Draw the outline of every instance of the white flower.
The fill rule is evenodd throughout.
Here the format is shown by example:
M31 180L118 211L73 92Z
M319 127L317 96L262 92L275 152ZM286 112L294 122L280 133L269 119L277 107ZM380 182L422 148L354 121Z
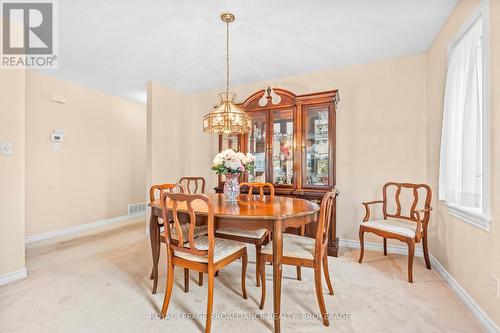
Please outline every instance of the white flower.
M235 151L231 149L226 149L228 150L225 150L221 153L224 159L224 160L233 159L236 155Z
M221 174L229 172L230 173L242 173L246 171L248 167L248 165L254 163L256 159L254 155L250 154L244 154L240 152L236 152L232 149L228 149L221 152L214 157L213 162L213 166L216 167L216 173Z
M232 158L234 159L229 159L224 162L224 166L232 171L242 171L244 170L243 166L241 162L238 158Z
M223 161L223 157L220 153L216 155L213 161L214 166L215 165L218 165L223 164L224 160Z

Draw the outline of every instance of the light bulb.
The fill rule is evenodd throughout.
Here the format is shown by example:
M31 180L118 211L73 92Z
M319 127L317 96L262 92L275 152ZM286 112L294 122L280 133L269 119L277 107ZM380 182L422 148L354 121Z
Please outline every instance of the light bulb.
M265 96L266 94L264 93L261 98L260 97L258 104L260 105L258 106L264 107L268 102L266 96Z
M271 94L272 97L272 100L271 101L273 105L276 105L280 103L281 101L281 96L280 96L274 92L273 88Z

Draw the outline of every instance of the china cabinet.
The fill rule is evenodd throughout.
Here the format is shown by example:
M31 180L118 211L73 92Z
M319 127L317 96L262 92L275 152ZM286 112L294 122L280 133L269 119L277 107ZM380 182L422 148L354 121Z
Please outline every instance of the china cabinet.
M256 167L254 172L244 177L243 181L269 182L274 184L276 195L297 197L319 202L327 191L335 187L335 161L336 105L339 99L337 90L301 95L296 95L289 91L277 88L270 88L254 93L238 106L246 111L252 117L252 125L250 131L244 135L220 135L219 140L219 151L230 148L237 151L250 152L256 156ZM329 255L337 256L338 241L336 234L336 220L333 216L328 249ZM315 224L306 226L306 236L315 237ZM222 192L224 179L220 177L216 192Z

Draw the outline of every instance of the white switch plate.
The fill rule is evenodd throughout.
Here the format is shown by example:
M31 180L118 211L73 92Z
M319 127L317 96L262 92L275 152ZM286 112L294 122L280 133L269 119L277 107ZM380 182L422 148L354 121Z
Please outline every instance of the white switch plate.
M13 155L14 153L13 148L13 144L11 143L0 143L0 154L3 155Z

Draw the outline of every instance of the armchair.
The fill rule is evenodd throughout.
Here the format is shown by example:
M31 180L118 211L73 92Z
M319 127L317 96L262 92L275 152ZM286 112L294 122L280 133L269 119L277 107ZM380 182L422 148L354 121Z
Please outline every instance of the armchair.
M428 224L430 219L432 191L428 185L422 184L388 182L383 186L383 200L372 201L363 203L365 210L365 216L359 228L360 250L360 254L358 262L362 263L364 252L364 232L373 233L383 238L384 255L387 255L387 238L394 239L404 242L408 245L408 282L413 283L413 263L415 248L415 244L422 241L423 247L424 257L427 269L431 269L428 248ZM406 213L403 209L401 202L401 195L402 191L410 191L413 198L411 205ZM383 219L370 219L371 215L370 205L382 204ZM391 188L396 188L394 197L389 197L388 193ZM388 202L395 204L395 211L389 211L388 206ZM425 193L422 200L420 200L419 191ZM423 204L423 208L417 209L418 206L422 207Z

